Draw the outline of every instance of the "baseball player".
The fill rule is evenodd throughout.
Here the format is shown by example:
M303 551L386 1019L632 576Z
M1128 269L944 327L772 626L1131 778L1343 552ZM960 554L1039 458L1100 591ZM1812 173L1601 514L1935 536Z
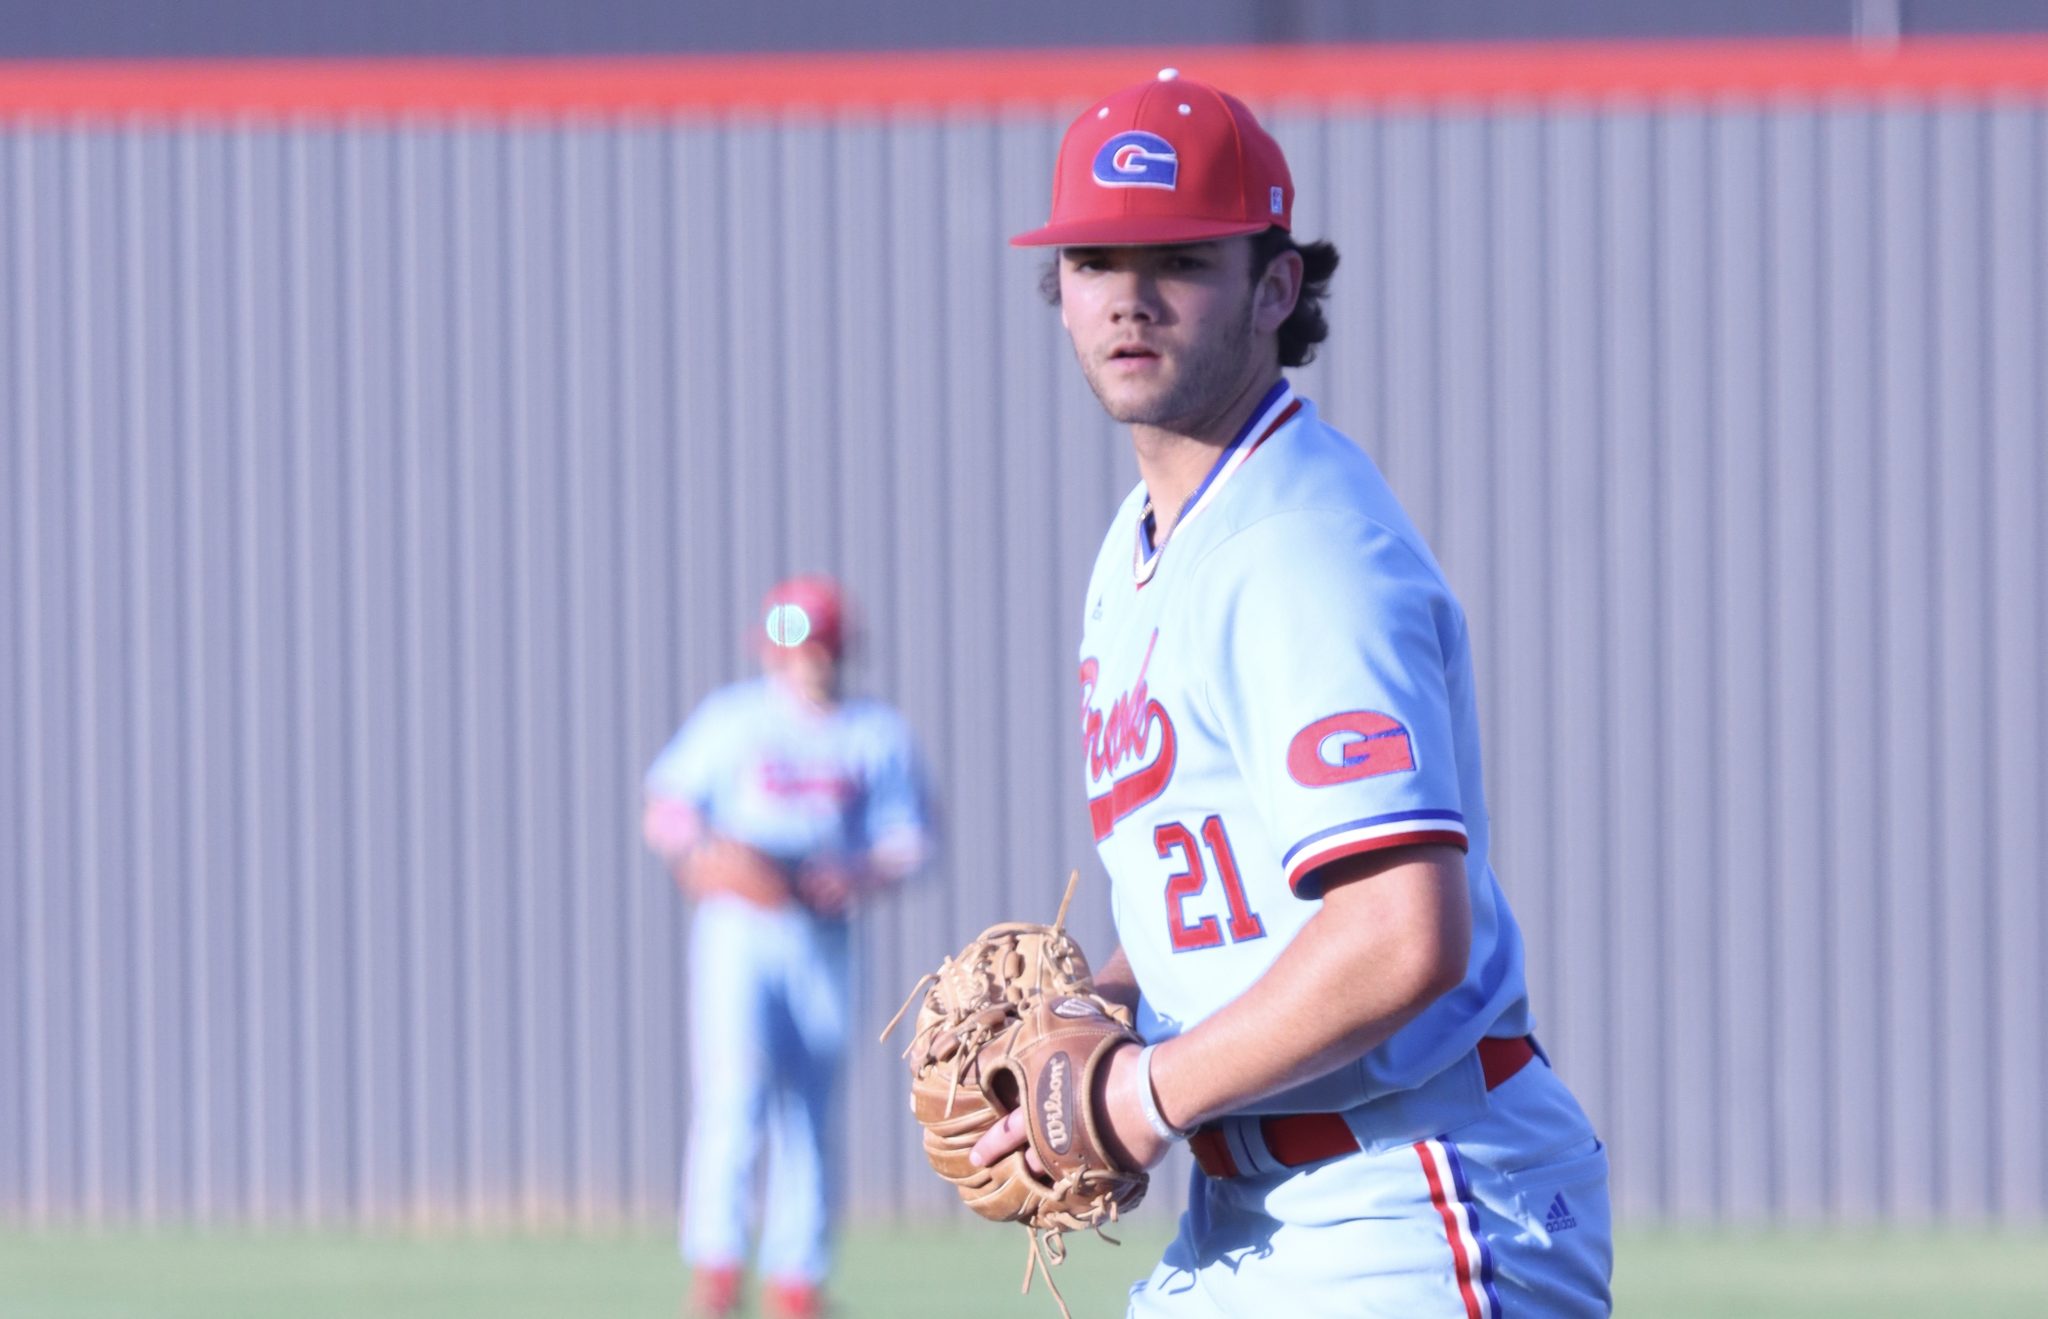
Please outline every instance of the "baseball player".
M695 902L689 950L692 1111L684 1176L681 1247L693 1273L691 1309L708 1319L733 1313L738 1303L758 1161L765 1134L768 1159L757 1254L768 1311L792 1319L820 1314L828 1257L829 1207L824 1133L848 1024L848 909L917 869L929 849L927 812L913 743L902 717L879 701L843 698L839 683L846 628L841 594L827 578L799 576L770 591L759 617L764 676L715 691L698 707L646 774L643 835Z
M1126 1165L1149 1168L1185 1139L1195 1160L1179 1236L1130 1300L1130 1316L1584 1316L1609 1314L1611 1257L1605 1148L1534 1039L1520 933L1491 866L1467 622L1436 561L1374 464L1285 379L1327 333L1320 306L1338 255L1290 236L1293 183L1281 149L1237 99L1169 70L1088 107L1059 148L1050 222L1011 241L1057 249L1050 284L1085 378L1105 410L1130 428L1142 481L1114 516L1085 595L1079 671L1082 748L1093 834L1110 877L1119 944L1096 986L1134 1006L1144 1045L1118 1045L1096 1104ZM973 1157L984 1166L1025 1142L1021 1111L981 1138Z

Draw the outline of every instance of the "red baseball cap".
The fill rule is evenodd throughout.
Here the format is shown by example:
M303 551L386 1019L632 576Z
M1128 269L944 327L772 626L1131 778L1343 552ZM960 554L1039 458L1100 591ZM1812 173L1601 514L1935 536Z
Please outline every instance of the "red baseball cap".
M813 575L793 577L775 586L763 600L761 615L767 647L793 649L807 645L818 645L836 657L843 653L845 638L844 598L838 584L828 577Z
M1106 246L1196 242L1261 232L1272 225L1290 229L1294 187L1281 149L1239 99L1168 68L1152 80L1116 92L1085 111L1067 130L1058 155L1049 223L1009 240L1015 246Z

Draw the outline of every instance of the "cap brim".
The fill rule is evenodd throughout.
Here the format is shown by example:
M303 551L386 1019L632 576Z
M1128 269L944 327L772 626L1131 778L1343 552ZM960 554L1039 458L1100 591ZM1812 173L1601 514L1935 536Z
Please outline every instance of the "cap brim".
M1016 247L1123 246L1164 245L1209 241L1259 233L1272 226L1270 221L1248 222L1241 220L1203 220L1162 217L1126 216L1054 223L1011 237L1009 244Z

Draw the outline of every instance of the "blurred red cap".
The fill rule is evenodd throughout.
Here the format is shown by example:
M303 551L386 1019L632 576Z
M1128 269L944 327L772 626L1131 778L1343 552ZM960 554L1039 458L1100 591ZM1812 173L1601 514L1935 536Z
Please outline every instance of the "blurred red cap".
M1155 79L1118 91L1086 110L1067 130L1058 155L1049 223L1010 239L1015 246L1105 246L1195 242L1260 232L1271 226L1290 228L1294 188L1283 152L1241 100L1166 68Z
M767 646L793 649L805 645L819 645L836 657L843 653L845 638L845 615L843 594L835 580L818 575L792 577L772 588L761 606Z

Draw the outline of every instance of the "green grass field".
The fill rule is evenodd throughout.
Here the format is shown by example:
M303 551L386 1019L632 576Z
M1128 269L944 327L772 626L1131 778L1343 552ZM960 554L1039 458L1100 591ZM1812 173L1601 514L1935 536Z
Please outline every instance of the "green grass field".
M665 1238L503 1238L430 1240L324 1235L16 1233L0 1234L0 1319L634 1319L672 1319L685 1281ZM1622 1238L1617 1257L1617 1313L1649 1319L1818 1319L1823 1315L1877 1319L2048 1316L2048 1235L1942 1234L1635 1234ZM1022 1234L973 1222L944 1228L857 1232L846 1240L834 1291L839 1319L1057 1318L1039 1283L1030 1297L1014 1296L1024 1263ZM1154 1259L1161 1241L1156 1229L1116 1247L1079 1240L1058 1276L1076 1319L1122 1315L1124 1287Z

